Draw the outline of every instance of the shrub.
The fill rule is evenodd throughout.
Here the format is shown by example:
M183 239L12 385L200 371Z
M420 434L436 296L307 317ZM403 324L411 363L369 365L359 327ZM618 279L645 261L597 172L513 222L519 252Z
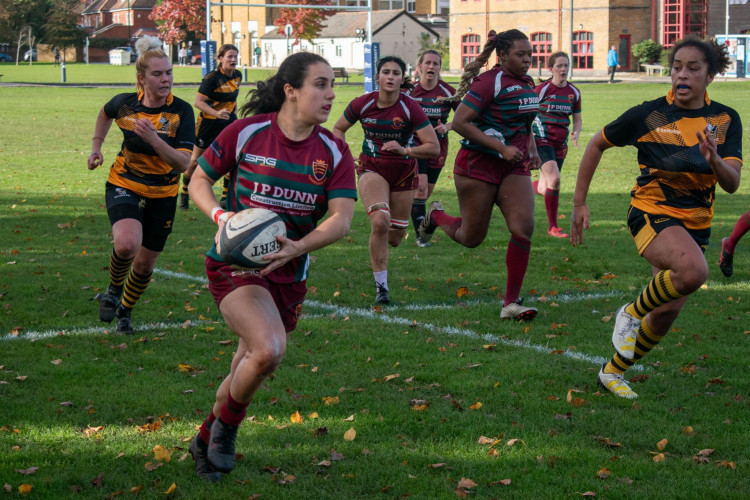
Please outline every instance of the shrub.
M640 65L651 64L658 60L661 56L662 50L662 46L650 39L648 39L636 44L632 48L632 53L635 59Z

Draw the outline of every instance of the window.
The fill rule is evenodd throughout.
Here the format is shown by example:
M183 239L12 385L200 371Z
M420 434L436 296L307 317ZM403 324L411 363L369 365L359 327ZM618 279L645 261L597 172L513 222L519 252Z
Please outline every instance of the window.
M552 34L547 32L531 33L532 59L531 67L536 69L545 67L547 58L552 52Z
M465 67L465 65L474 60L481 52L481 48L480 35L469 34L467 35L462 35L461 40L461 68Z
M416 0L407 0L406 3L407 7L406 8L407 12L411 13L415 13L416 7Z
M664 27L663 44L665 48L673 46L676 41L689 34L695 34L703 38L706 36L707 30L708 9L707 4L708 0L664 0Z
M404 0L378 0L378 10L404 10Z
M593 60L594 44L593 40L594 36L593 32L583 31L577 31L573 33L573 61L572 61L574 69L589 69L593 68Z
M342 46L340 45L336 45L335 48L335 55L339 57L343 56L342 55Z

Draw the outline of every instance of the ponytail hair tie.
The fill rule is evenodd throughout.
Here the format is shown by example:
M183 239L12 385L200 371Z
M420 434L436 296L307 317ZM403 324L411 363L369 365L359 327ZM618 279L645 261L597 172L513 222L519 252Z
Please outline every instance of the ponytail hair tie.
M497 37L497 33L493 30L491 30L488 34L487 39L488 37L488 41L492 42L496 42L495 41Z

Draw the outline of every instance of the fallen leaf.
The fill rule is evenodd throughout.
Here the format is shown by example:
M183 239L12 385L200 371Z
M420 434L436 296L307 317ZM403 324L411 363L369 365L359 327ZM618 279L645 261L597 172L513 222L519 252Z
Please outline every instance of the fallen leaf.
M171 495L177 488L176 483L173 482L169 488L163 493L166 495Z
M328 460L324 460L320 462L317 465L326 467L330 467L332 463L332 462Z
M104 473L100 473L93 481L92 479L92 486L101 488L102 487L103 477Z
M138 485L131 488L129 489L130 493L138 493L142 491L143 490L143 486L142 485Z
M457 298L460 298L464 296L469 294L469 292L468 287L461 287L457 289L456 294Z
M586 497L595 497L596 495L596 493L592 491L586 491L588 492L580 493L579 492L579 496Z
M516 438L510 440L505 444L510 447L514 446L515 444L520 442L526 446L526 444L523 440Z
M694 430L692 426L687 426L682 429L682 434L688 435L692 435L694 432Z
M597 470L596 476L601 479L607 479L611 475L611 471L607 468L603 468L598 471Z
M400 378L400 374L396 373L397 374L388 375L384 378L384 382L387 382L396 378Z
M156 445L153 449L154 457L156 461L163 462L171 462L171 453L161 445Z
M473 488L477 486L477 483L472 480L471 479L462 477L458 482L457 486L460 488L469 489Z
M30 493L33 487L29 484L25 483L21 484L18 488L19 493L22 495L26 495Z
M488 486L492 486L499 485L509 486L511 483L511 479L501 479L503 480L494 481L488 484Z
M333 397L322 397L323 403L327 406L331 406L339 403L339 399L338 395Z
M735 462L725 461L727 460L723 460L719 462L717 462L717 466L719 467L723 467L728 468L732 470L736 470L736 466Z
M668 443L668 440L665 438L658 442L656 446L659 451L663 451L666 447Z
M478 444L485 445L489 445L493 443L495 441L492 439L484 436L480 436L478 440Z
M356 430L352 427L344 433L344 439L347 441L353 441L356 437Z
M38 467L31 467L27 469L16 469L16 472L26 475L33 475L38 469Z
M470 406L469 408L472 410L477 410L481 408L482 407L482 403L480 402L476 402L476 403Z
M295 413L290 416L290 421L295 424L302 423L303 423L304 420L299 411L296 411Z
M51 360L51 364L56 365L58 365L62 363L62 359Z
M446 463L437 463L435 464L429 464L430 467L435 468L440 468L447 465Z
M656 464L657 463L665 461L665 457L666 458L664 453L659 453L655 455L654 454L653 460Z
M157 469L162 466L163 466L163 463L159 462L154 463L150 462L146 462L145 466L144 466L146 470L151 471L153 471Z

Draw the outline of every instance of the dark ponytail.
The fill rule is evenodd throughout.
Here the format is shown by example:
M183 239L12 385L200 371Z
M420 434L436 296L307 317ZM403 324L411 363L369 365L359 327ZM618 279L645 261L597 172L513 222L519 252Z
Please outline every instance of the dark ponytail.
M284 84L288 84L297 89L302 87L309 65L320 63L330 64L322 56L307 52L300 52L287 57L282 63L275 75L264 81L258 81L255 89L251 89L247 94L248 100L240 109L240 116L244 117L258 114L278 112L281 108L285 100Z

